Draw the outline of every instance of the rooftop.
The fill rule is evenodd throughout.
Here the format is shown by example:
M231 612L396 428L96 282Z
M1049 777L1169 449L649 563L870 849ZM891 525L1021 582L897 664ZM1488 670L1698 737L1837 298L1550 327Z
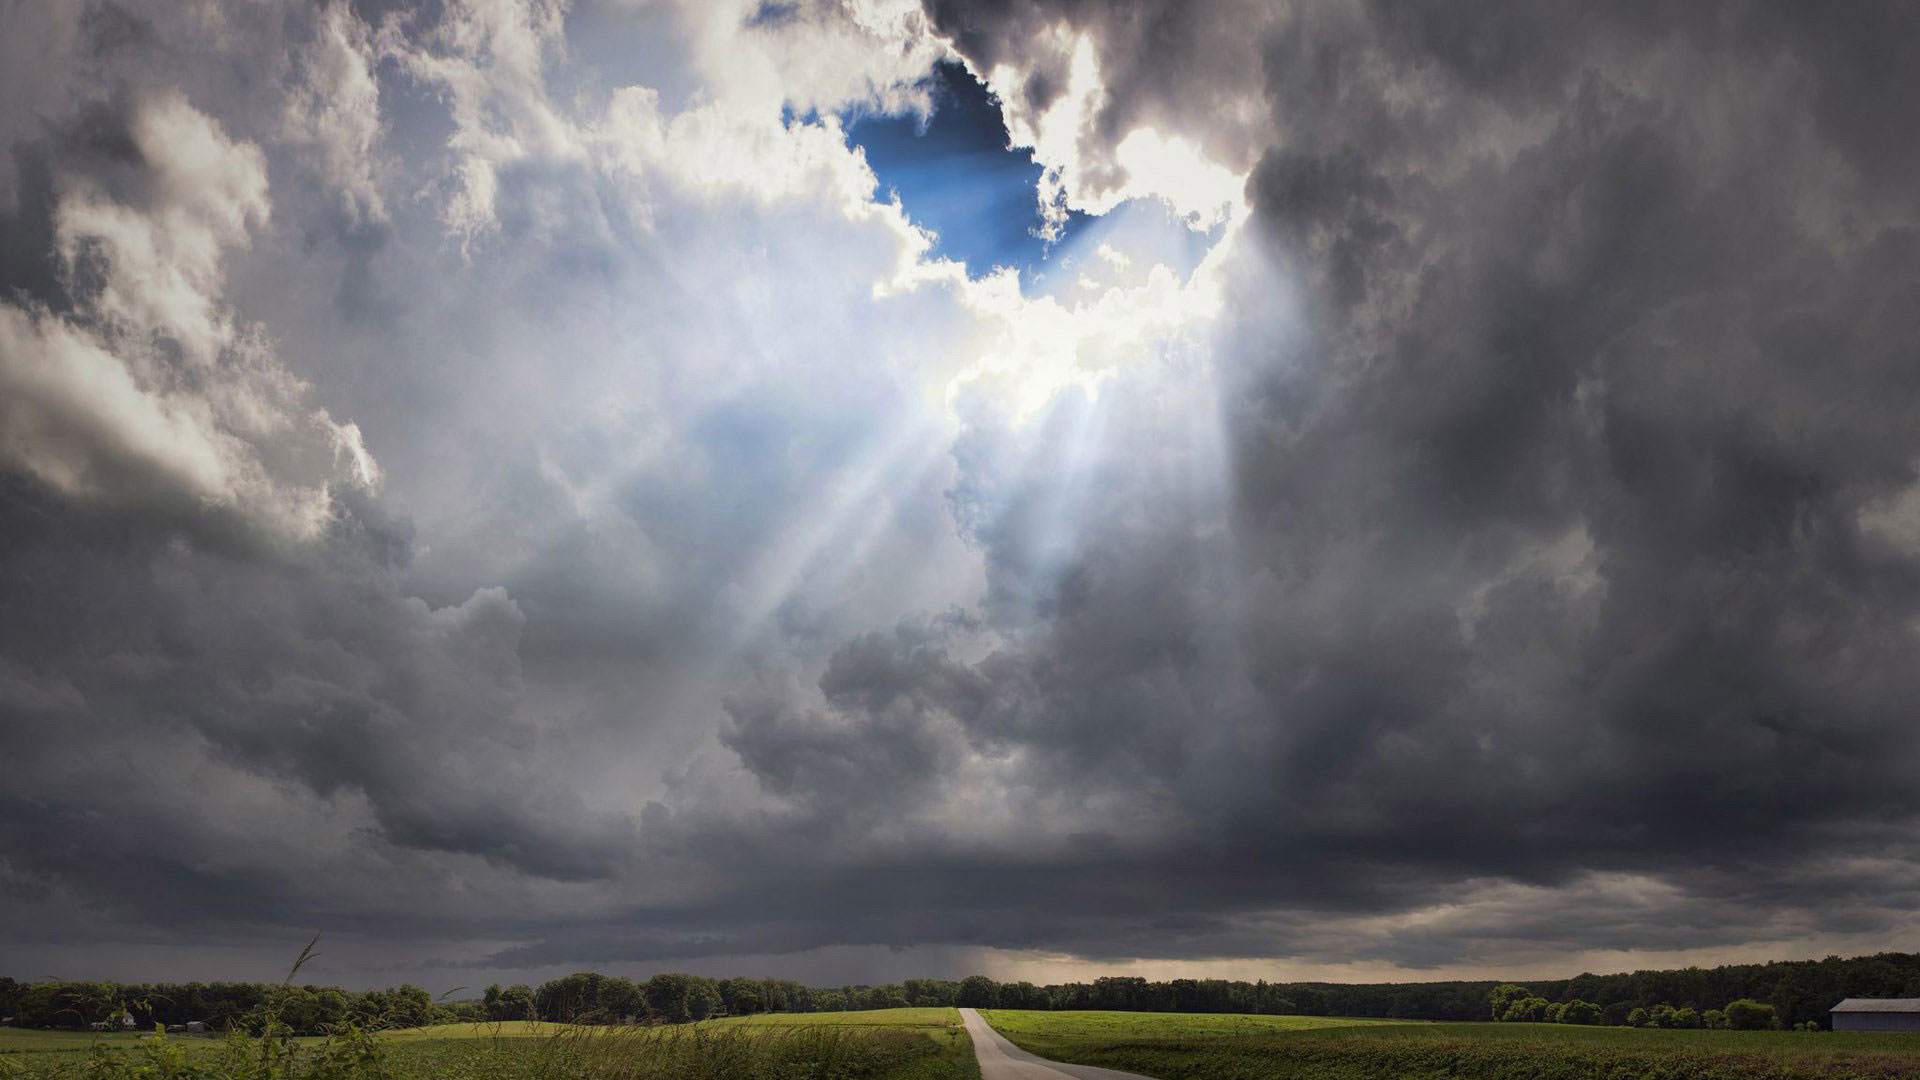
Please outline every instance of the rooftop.
M1849 998L1832 1007L1831 1012L1920 1013L1920 998Z

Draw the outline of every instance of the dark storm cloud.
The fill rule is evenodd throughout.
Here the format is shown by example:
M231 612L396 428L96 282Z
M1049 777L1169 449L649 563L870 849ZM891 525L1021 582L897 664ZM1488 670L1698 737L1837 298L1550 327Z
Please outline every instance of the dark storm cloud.
M455 964L655 966L839 946L1027 948L1100 960L1228 957L1431 966L1842 937L1887 944L1915 904L1915 617L1920 614L1920 233L1914 226L1920 31L1901 5L1594 5L940 3L927 18L1014 109L1042 112L1073 94L1071 31L1088 36L1103 88L1078 134L1089 189L1125 183L1113 145L1141 124L1185 137L1249 179L1217 319L1017 416L978 385L896 377L976 329L943 283L907 299L875 297L900 233L850 233L827 180L753 200L721 188L757 172L672 159L670 136L723 159L726 116L669 128L574 122L533 72L481 64L568 51L526 28L330 8L221 26L269 69L168 59L212 31L88 5L69 50L91 67L7 109L11 204L0 208L0 325L35 358L104 354L166 372L168 439L112 425L0 360L36 411L0 409L0 729L9 751L0 814L0 905L77 944L174 926L311 927L468 942ZM131 235L207 252L187 304L135 316L109 303L137 269ZM771 39L841 22L779 5L748 30ZM391 479L382 491L356 469L353 419ZM956 598L955 533L985 593ZM197 137L212 163L203 176L164 152ZM213 393L231 377L279 428ZM284 522L324 505L311 533Z
M514 715L520 694L516 647L524 618L503 592L486 589L459 606L437 610L395 594L383 559L406 542L346 515L318 552L302 559L268 547L242 522L205 521L183 508L135 507L137 529L124 516L71 506L25 484L8 489L6 591L12 615L0 635L14 680L4 730L22 776L12 791L48 812L92 806L93 831L124 835L131 808L117 805L126 772L138 775L145 741L204 743L217 760L240 769L299 783L323 799L349 794L366 799L374 825L395 845L480 855L533 874L563 878L606 875L617 865L626 827L599 821L539 776L538 734ZM63 770L32 770L103 744L117 747L79 790L42 789ZM27 842L14 854L15 866L33 868L40 845ZM145 893L146 904L170 904L177 890L161 888ZM113 863L100 871L123 877L129 869Z
M952 713L976 749L1010 744L1031 756L1022 780L1073 799L1125 791L1192 831L1121 860L1127 886L1088 896L1069 935L1111 932L1150 909L1145 882L1194 881L1182 909L1233 918L1331 900L1340 910L1404 911L1487 876L1561 887L1599 871L1657 875L1732 921L1743 907L1802 914L1827 902L1826 858L1873 854L1905 867L1913 848L1880 827L1914 821L1912 623L1918 602L1912 509L1920 264L1910 193L1916 35L1910 11L1883 4L1844 14L1760 5L1618 10L1567 7L1314 6L1284 14L1134 5L938 4L929 13L979 70L1004 62L1049 86L1045 30L1064 21L1094 38L1109 96L1089 139L1141 117L1183 118L1202 142L1217 134L1202 104L1249 93L1233 63L1217 73L1200 50L1222 24L1257 32L1270 143L1256 153L1247 193L1268 251L1298 284L1298 327L1271 329L1282 296L1243 288L1220 355L1235 471L1236 580L1214 593L1186 520L1128 512L1179 498L1139 466L1085 506L1073 558L1034 573L1022 492L989 490L991 432L961 444L960 512L986 557L1004 630L1039 597L1041 620L982 662L925 672L925 689L968 686ZM836 689L850 742L918 714L911 691L866 700ZM790 761L808 726L761 721L734 738L748 764ZM1221 950L1170 934L1113 951L1228 954L1299 949L1277 930ZM1594 926L1576 945L1678 947L1686 936ZM1072 895L1048 869L1026 868L999 888L1039 898ZM1894 876L1865 888L1885 890L1868 923L1896 918L1908 888ZM922 776L916 757L882 754L870 776ZM1210 855L1226 882L1196 874L1175 852ZM821 792L861 787L840 770L821 775ZM1858 929L1850 914L1802 929ZM778 767L783 791L806 773ZM1531 919L1498 932L1527 940Z
M7 747L7 801L0 857L21 901L45 910L13 922L45 931L90 912L122 925L247 925L331 909L330 922L348 924L357 901L318 884L329 848L361 829L357 846L469 855L535 878L600 879L615 871L632 835L631 821L588 811L543 775L539 732L521 715L520 610L497 588L436 609L400 591L396 578L412 557L411 529L353 475L358 432L335 426L256 338L217 312L222 257L246 245L226 224L258 171L257 160L189 102L152 90L161 46L117 9L98 5L41 12L51 22L78 15L80 54L122 58L96 100L60 101L17 143L0 273L11 352L4 364L7 468L0 475L0 598L0 729ZM319 536L291 535L285 516L321 482L325 506ZM136 389L127 391L96 360L124 362ZM153 286L150 250L181 277ZM313 208L323 229L339 221L326 206ZM213 151L181 162L174 147ZM75 206L100 208L76 224Z

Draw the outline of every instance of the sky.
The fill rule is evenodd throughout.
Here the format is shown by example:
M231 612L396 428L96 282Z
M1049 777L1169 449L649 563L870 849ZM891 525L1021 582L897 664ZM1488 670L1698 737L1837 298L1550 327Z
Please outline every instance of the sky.
M951 259L976 277L1003 267L1022 271L1022 284L1031 289L1048 268L1047 256L1066 236L1068 225L1049 232L1036 195L1043 170L1030 149L1014 150L998 104L986 89L958 60L939 61L926 81L927 109L888 113L857 110L842 118L850 144L858 147L877 180L881 194L898 200L909 221L933 234L929 257ZM1076 214L1076 225L1088 215Z
M439 3L23 0L0 9L0 971L16 978L277 979L315 931L313 982L453 989L581 971L775 975L823 985L976 973L1046 982L1108 974L1347 980L1528 977L1914 948L1920 903L1920 10L1909 4L1275 3L1049 0L443 0Z

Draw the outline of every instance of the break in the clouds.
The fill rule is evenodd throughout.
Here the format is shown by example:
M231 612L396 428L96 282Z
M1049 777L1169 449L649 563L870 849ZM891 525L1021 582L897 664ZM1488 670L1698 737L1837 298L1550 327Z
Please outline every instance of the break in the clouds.
M1920 20L1908 4L947 3L206 3L16 3L0 43L0 655L0 953L13 975L267 976L317 928L333 943L315 978L445 985L582 967L764 971L824 981L986 971L1041 979L1110 970L1266 975L1544 972L1910 944L1920 891L1920 100Z

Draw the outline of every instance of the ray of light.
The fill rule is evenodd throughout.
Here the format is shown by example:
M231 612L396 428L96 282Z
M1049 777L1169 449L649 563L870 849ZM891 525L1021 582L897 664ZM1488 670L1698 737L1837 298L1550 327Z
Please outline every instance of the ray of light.
M735 611L735 648L743 644L786 602L794 596L820 560L835 552L844 560L857 558L849 545L865 534L863 547L876 542L871 534L886 524L891 507L886 494L903 489L902 481L917 480L943 448L938 433L925 419L910 419L894 424L870 438L858 456L836 473L799 517L774 533L777 538L739 578L732 598ZM839 570L844 575L850 564Z

